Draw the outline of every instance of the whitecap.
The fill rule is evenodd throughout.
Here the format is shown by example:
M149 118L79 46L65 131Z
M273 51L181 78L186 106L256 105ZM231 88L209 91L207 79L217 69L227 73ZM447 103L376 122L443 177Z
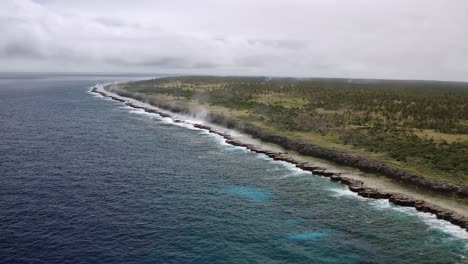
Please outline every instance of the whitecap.
M431 228L436 229L460 239L468 241L468 232L464 229L458 226L454 225L447 221L439 219L433 214L429 213L421 212L412 207L404 207L395 205L391 205L390 209L391 208L397 211L405 213L409 215L417 216L421 220Z
M273 161L273 159L268 156L267 155L262 153L258 153L256 156L257 159L269 161Z
M162 117L160 118L163 123L171 124L174 123L172 119L173 118L166 117Z
M250 152L250 150L246 148L241 146L237 146L231 145L227 143L226 143L225 139L222 143L221 141L220 144L228 146L226 148L227 151L236 152Z
M129 106L124 106L126 107L120 107L120 108L129 110L129 113L143 116L152 118L152 119L156 118L157 119L161 119L161 116L159 114L155 113L151 113L144 111L146 110L140 109L136 109Z
M410 215L414 215L419 218L431 228L440 230L457 238L468 241L468 233L462 228L452 224L444 220L437 219L435 215L427 213L420 212L415 209L416 208L396 206L392 204L387 200L381 199L368 199L360 196L355 193L350 191L347 187L343 186L342 188L334 188L326 189L332 192L334 197L348 197L363 200L368 200L370 205L380 209L386 209L390 208ZM212 133L204 129L195 128L193 124L201 122L195 121L190 123L184 122L175 122L172 118L166 117L162 117L156 113L149 113L141 109L136 109L129 106L125 105L118 108L130 110L129 113L139 114L148 116L157 117L163 122L192 130L198 130L211 136L220 144L225 145L229 145L229 149L234 150L241 150L249 151L247 148L228 144L222 136ZM264 154L258 154L255 156L259 159L266 160L279 164L293 172L276 178L280 179L297 176L303 173L310 173L303 170L290 163L283 161L276 161ZM259 194L252 194L252 190L244 190L234 189L234 192L240 193L243 196L252 197ZM90 91L86 91L97 98L114 101L111 98ZM468 244L466 246L468 249Z
M391 208L392 204L386 199L367 199L369 200L368 204L378 209L386 209Z
M284 167L290 171L298 173L311 174L311 172L303 170L303 169L297 167L293 164L283 161L279 161L283 166Z
M98 93L93 92L90 90L86 92L89 94L90 94L95 97L100 98L104 98L104 96Z
M354 198L360 200L366 200L366 198L360 196L356 193L349 190L347 187L344 186L340 188L330 188L326 190L333 192L332 196L335 197L345 197Z
M201 134L204 136L208 137L210 140L214 140L215 141L221 145L228 146L229 148L227 149L232 149L236 147L238 147L227 143L225 138L223 136L213 133L210 132L204 129L199 129Z
M270 161L270 162L278 164L287 169L290 171L306 173L311 173L308 171L306 171L300 168L299 168L293 164L285 161L279 160L275 160L272 158L266 155L266 154L261 153L257 155L257 158Z
M133 110L134 110L134 108L127 105L123 105L116 108L118 108L118 109Z
M307 176L307 174L301 171L297 172L293 172L288 174L282 175L278 177L274 177L273 179L282 179L296 177L302 177Z
M177 126L185 128L191 130L201 130L198 128L194 127L194 125L190 123L182 122L176 122L173 120L172 119L172 124L176 125Z
M384 210L389 209L397 211L403 213L407 215L414 216L418 217L422 222L429 226L429 228L439 230L445 233L460 239L468 241L468 233L462 228L452 224L449 222L444 220L438 219L434 214L417 211L414 207L405 207L392 204L388 200L384 199L367 199L369 200L368 204L378 209Z

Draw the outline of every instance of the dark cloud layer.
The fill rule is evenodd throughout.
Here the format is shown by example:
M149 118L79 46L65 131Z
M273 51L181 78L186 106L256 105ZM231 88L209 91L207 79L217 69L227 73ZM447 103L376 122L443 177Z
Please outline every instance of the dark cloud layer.
M208 0L192 1L187 0L161 1L142 0L135 2L121 0L105 1L8 0L0 2L0 71L105 71L232 74L301 76L390 78L456 80L468 81L468 2L464 0L441 1L408 0L265 0L251 1L247 0L227 1Z

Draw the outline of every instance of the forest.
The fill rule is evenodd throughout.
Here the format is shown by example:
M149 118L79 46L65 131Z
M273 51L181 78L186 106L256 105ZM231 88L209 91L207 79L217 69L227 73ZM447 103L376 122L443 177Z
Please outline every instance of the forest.
M437 177L442 177L460 183L468 183L468 83L425 81L404 81L349 79L311 79L246 77L184 76L186 77L168 77L129 83L122 85L125 90L148 95L162 95L169 96L183 102L192 102L209 107L214 106L227 109L232 116L243 121L271 128L286 135L305 138L316 144L361 151L389 161L407 169Z

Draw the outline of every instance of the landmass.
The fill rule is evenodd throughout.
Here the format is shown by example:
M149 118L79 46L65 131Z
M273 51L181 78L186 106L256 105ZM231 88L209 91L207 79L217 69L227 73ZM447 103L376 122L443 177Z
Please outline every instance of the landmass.
M106 89L124 97L131 98L174 112L188 115L250 135L265 142L277 144L285 149L303 155L316 157L363 171L383 175L404 184L452 197L465 203L468 196L468 109L468 84L448 82L323 79L303 79L281 78L185 76L161 78L150 80L109 85ZM416 199L365 187L361 181L337 174L292 158L289 154L264 151L224 135L231 144L245 146L252 150L264 153L276 159L287 161L297 166L348 185L350 189L365 197L389 199L392 203L415 207L421 211L435 213L438 217L468 229L466 217Z

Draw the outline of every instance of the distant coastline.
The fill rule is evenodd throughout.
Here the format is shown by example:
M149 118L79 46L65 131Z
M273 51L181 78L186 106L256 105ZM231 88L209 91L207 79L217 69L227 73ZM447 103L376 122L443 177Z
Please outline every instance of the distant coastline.
M419 211L435 214L439 218L461 227L468 231L468 215L441 207L423 200L413 198L409 195L383 191L376 188L367 187L364 181L350 177L342 171L336 169L297 159L296 156L283 151L271 150L243 141L222 130L212 127L218 126L230 129L242 127L241 133L245 133L268 143L272 143L297 152L303 155L330 159L330 154L334 162L352 167L356 167L364 171L369 171L379 173L385 172L378 166L373 168L373 163L363 163L357 163L362 166L353 166L353 163L349 164L350 156L344 156L313 145L312 152L303 150L296 142L263 132L261 129L240 124L223 116L207 113L209 124L191 123L196 127L221 136L230 144L244 147L252 151L264 154L274 159L288 162L306 171L310 171L314 174L329 178L334 181L340 182L348 186L350 190L363 197L379 199L386 199L397 205L414 207ZM121 90L110 84L105 86L100 85L93 87L92 92L97 93L123 103L128 106L171 118L176 122L186 122L182 117L193 117L193 109L187 106L168 104L161 100L156 103L152 99L149 103L144 97ZM409 179L410 183L432 191L446 193L464 198L468 197L468 187L434 180L426 182L422 179L417 178L417 180ZM397 172L393 175L397 175L398 179L407 182L409 176ZM148 107L146 103L154 107ZM355 162L359 162L359 158Z

